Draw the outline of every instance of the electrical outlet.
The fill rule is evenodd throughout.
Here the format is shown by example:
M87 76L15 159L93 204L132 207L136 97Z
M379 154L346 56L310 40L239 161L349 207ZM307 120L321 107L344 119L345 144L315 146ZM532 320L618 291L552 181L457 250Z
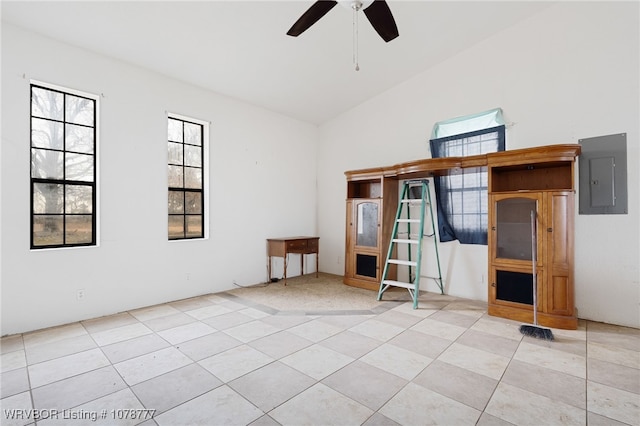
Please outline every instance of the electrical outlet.
M186 280L189 281L190 279L190 273L187 273L186 276Z
M83 301L85 297L85 290L83 289L78 289L77 292L76 297L78 301Z

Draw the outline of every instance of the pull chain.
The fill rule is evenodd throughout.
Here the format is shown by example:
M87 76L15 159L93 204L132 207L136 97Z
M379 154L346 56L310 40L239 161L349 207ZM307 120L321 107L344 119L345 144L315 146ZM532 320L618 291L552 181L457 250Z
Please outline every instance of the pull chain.
M355 2L352 7L353 11L353 61L355 65L355 70L358 71L360 70L358 60L358 12L359 8Z

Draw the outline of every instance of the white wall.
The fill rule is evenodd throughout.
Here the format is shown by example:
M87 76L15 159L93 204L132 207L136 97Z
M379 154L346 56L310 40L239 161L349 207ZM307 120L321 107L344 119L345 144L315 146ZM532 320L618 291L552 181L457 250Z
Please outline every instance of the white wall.
M575 269L576 304L579 318L640 327L639 241L640 237L638 160L640 156L639 25L639 6L637 2L562 2L546 9L539 14L493 37L365 103L322 126L318 154L318 224L324 252L333 254L321 257L320 270L340 274L344 272L345 170L389 165L430 156L427 143L433 124L441 120L502 106L507 121L514 124L507 128L507 149L512 149L562 143L577 143L580 138L627 132L629 215L576 215L575 242L576 246ZM487 248L453 243L444 246L448 294L486 301ZM362 68L361 73L376 71Z
M248 285L266 281L266 238L316 233L316 152L318 131L316 127L104 57L47 39L2 23L2 126L1 189L2 261L1 270L2 306L2 335L37 329L164 302L234 288L233 283ZM33 251L29 250L29 79L37 80L100 95L99 146L100 247ZM208 240L167 242L166 111L210 121L210 203L210 236ZM282 274L282 259L274 260L274 276ZM299 262L291 262L289 276L299 274ZM85 289L85 301L76 301L77 289Z

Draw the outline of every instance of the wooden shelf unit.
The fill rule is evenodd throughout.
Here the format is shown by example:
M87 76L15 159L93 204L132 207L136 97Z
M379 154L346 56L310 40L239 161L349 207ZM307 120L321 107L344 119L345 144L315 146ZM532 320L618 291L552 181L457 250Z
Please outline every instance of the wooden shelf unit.
M579 153L579 144L555 153L546 147L529 152L534 155L522 155L517 151L507 151L488 156L489 188L489 232L488 236L489 274L488 314L529 323L533 321L532 291L533 265L532 261L530 211L537 211L536 250L537 299L538 321L541 325L554 328L577 329L577 319L574 302L574 267L575 159Z
M466 157L455 157L417 160L385 167L347 171L345 270L344 283L377 291L397 209L399 180L418 179L457 173L464 169L487 167L489 178L489 218L490 228L488 232L489 272L488 302L489 314L526 322L532 322L533 308L530 301L516 301L501 299L503 295L511 300L523 297L528 291L520 287L498 289L497 278L526 282L526 274L532 275L532 260L503 258L498 255L497 236L494 230L497 212L495 203L504 200L524 198L535 201L538 207L537 255L538 299L539 324L551 327L576 329L577 323L574 301L573 262L574 251L573 242L575 198L574 166L581 147L577 144L559 144ZM358 243L359 219L364 218L364 210L377 209L375 237L364 245Z

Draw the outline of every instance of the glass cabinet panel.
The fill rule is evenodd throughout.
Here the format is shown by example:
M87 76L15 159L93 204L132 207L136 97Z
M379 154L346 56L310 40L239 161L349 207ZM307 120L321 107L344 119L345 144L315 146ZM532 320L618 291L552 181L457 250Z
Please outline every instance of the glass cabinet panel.
M378 245L378 203L374 202L363 202L357 204L356 219L356 246L377 247Z
M496 270L496 299L506 301L533 305L533 273L528 273L500 270Z
M501 258L524 260L532 260L532 239L531 214L537 212L537 200L528 198L509 198L501 200L496 203L496 224L497 238L496 257Z
M356 256L356 275L359 275L373 278L377 278L377 256L357 253Z

